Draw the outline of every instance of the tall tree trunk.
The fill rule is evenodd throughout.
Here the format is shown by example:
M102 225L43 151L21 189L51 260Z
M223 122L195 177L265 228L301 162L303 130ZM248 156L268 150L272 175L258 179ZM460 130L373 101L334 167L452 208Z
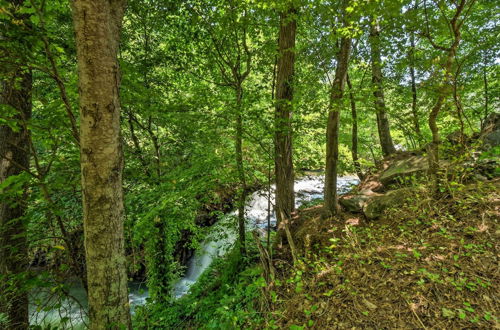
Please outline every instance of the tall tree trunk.
M0 313L4 313L7 317L8 329L28 329L28 295L23 286L26 282L22 275L27 269L28 263L26 229L24 218L26 207L26 191L19 196L19 192L10 191L9 187L4 189L0 205L0 275L2 279L0 283ZM0 183L14 176L20 175L24 169L29 169L29 133L26 127L26 121L31 118L31 100L32 80L31 73L24 72L18 68L9 79L0 84L0 105L8 105L16 110L16 114L13 119L18 121L19 130L14 131L7 125L0 126Z
M387 110L384 97L383 84L383 79L381 58L380 39L380 28L378 22L375 21L371 26L369 39L371 51L372 82L373 86L374 104L376 112L378 132L383 155L386 156L391 154L396 151L391 137L389 121L387 115Z
M8 185L2 189L0 203L0 313L6 317L6 324L2 324L9 329L27 329L29 325L28 308L28 293L25 288L28 263L26 225L25 219L26 203L26 186L21 192ZM16 122L18 129L14 130L8 125L0 125L0 184L4 184L10 179L22 174L25 170L29 171L30 164L29 143L29 132L27 128L27 121L31 119L32 103L32 74L24 68L13 65L5 65L0 68L0 106L7 106L14 109L15 113L11 119ZM9 41L20 44L20 49L27 47L26 41L16 36L23 35L18 33ZM24 0L11 0L9 1L15 8L23 4ZM14 16L17 20L26 18L14 11ZM8 54L8 56L18 56L18 54ZM1 28L9 28L7 25Z
M86 259L87 267L90 329L120 328L131 328L130 309L129 309L123 223L124 217L122 180L123 158L120 128L119 73L117 58L122 20L125 8L125 0L74 0L72 4L77 50L80 102L81 127L80 131L82 184Z
M364 176L362 172L361 167L358 156L358 131L357 112L355 98L353 91L353 87L350 80L348 72L346 76L346 81L349 88L349 95L351 108L352 126L352 142L351 153L355 170L360 180L363 180Z
M246 255L245 238L245 216L244 212L246 196L246 182L243 161L243 152L242 147L243 131L242 108L242 101L243 91L241 85L238 85L236 89L237 110L236 119L236 139L235 143L236 161L238 176L240 183L240 187L238 195L238 222L239 244L241 255Z
M348 67L351 44L351 39L343 37L340 43L340 49L337 56L337 65L334 80L331 89L329 107L329 111L327 127L326 161L325 180L324 203L324 210L323 215L326 219L338 213L337 198L337 178L339 134L340 111L342 106L342 101L345 84L347 76ZM344 26L348 23L344 22Z
M278 39L279 52L277 65L276 96L275 127L275 164L276 186L276 206L278 225L283 218L290 219L291 215L294 210L294 173L292 151L292 113L294 69L295 63L295 42L297 25L295 16L296 12L295 8L291 8L286 11L281 13L280 20L279 41Z
M416 77L415 68L415 54L414 56L415 48L415 32L411 30L410 39L411 46L409 53L409 65L411 82L412 102L412 115L414 131L420 144L422 140L423 140L419 122L418 114L417 99Z

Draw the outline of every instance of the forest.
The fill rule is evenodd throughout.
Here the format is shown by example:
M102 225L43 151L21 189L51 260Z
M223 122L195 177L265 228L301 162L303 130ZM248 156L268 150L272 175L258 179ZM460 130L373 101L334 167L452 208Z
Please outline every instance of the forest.
M0 329L499 329L500 116L500 2L491 0L0 0Z

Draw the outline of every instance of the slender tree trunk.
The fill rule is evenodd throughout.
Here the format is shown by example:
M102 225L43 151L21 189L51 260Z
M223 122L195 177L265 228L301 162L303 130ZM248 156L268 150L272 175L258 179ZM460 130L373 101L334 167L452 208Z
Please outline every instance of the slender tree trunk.
M415 58L414 54L415 50L415 34L413 30L410 35L410 40L411 46L409 54L409 65L411 81L412 103L412 114L413 124L414 130L417 136L419 143L423 140L419 122L418 114L417 95L416 81L415 64Z
M337 178L339 134L340 111L342 106L342 101L345 84L347 76L348 67L351 44L351 39L343 37L340 43L340 49L337 56L337 65L334 80L331 89L329 107L329 112L327 126L326 160L325 179L324 204L323 217L328 218L338 213L337 196Z
M449 22L450 27L454 37L450 47L448 48L441 47L435 44L429 34L428 37L434 48L441 49L445 48L447 55L443 67L444 76L438 88L438 95L435 103L431 110L428 120L429 125L432 135L432 141L428 148L429 168L429 173L431 177L433 188L433 190L437 192L439 188L439 146L441 142L439 134L439 130L437 124L437 118L443 105L448 97L451 93L452 71L452 66L455 59L456 52L461 40L461 36L460 29L463 23L458 21L461 14L465 7L467 0L461 0L457 5L454 16ZM470 6L473 6L474 0L470 1Z
M246 196L246 182L243 161L243 157L242 142L243 136L242 107L242 101L243 91L240 84L236 89L237 110L236 119L236 139L235 143L236 161L238 176L240 183L240 189L238 195L238 229L240 245L240 251L242 255L246 255L245 236L245 216L244 212Z
M294 195L294 173L292 151L292 113L294 69L295 63L295 42L297 25L295 16L297 11L293 8L289 8L286 12L281 13L280 20L279 41L278 39L279 52L277 65L275 127L275 164L276 186L276 209L278 224L285 218L290 219L295 206Z
M358 131L357 112L355 99L353 91L353 87L350 80L348 72L346 76L346 81L349 88L349 95L351 108L352 126L352 142L351 153L356 173L361 181L364 177L362 172L361 167L358 156Z
M483 74L484 92L484 116L481 120L481 126L482 128L484 122L487 118L489 114L489 93L488 88L487 65L487 56L485 51L484 54Z
M85 246L87 267L90 329L131 328L130 309L129 309L123 223L124 217L122 179L123 159L120 129L119 72L117 58L122 20L125 7L125 0L73 0L72 5L76 39L79 82L81 128L80 133Z
M11 191L7 186L3 191L0 206L0 278L0 313L4 313L7 317L8 329L28 329L28 295L23 286L25 285L24 273L27 269L28 263L27 249L26 226L24 218L26 207L26 191L19 196L17 192ZM32 82L31 73L24 72L18 69L5 81L0 84L0 105L8 105L16 110L16 114L13 119L18 121L19 130L13 130L8 125L0 126L0 183L4 183L7 179L22 174L24 169L29 169L29 133L24 123L31 118L31 98Z
M375 102L374 104L376 112L378 131L382 152L384 156L390 155L396 151L391 137L389 121L387 115L387 108L385 103L383 87L383 80L381 56L380 41L380 28L377 21L371 27L369 41L370 41L372 74L373 93Z

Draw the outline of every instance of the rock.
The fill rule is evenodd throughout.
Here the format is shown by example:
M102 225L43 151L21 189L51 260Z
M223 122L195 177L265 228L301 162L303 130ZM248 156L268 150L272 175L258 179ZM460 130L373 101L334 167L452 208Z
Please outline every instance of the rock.
M361 213L366 202L372 198L372 196L362 195L345 195L345 196L340 197L339 202L347 211L355 213Z
M368 175L359 185L359 189L363 191L367 190L371 191L375 191L377 192L382 190L383 186L376 176L372 175Z
M492 148L496 147L500 145L500 113L491 113L486 119L483 124L479 138L483 141L484 148Z
M339 198L339 202L347 211L355 213L361 213L365 205L371 198L384 195L374 192L370 189L364 189L355 194L344 195Z
M486 148L493 148L499 146L500 146L500 129L493 131L485 134L482 136L483 144Z
M384 210L390 207L398 207L402 205L406 199L406 198L410 196L412 191L414 191L414 188L403 188L399 189L390 191L384 195L380 196L374 196L364 205L363 210L364 215L369 219L375 219L379 217L383 214Z
M428 162L428 158L423 156L411 156L404 159L394 161L393 163L389 165L387 169L384 170L379 178L380 182L384 185L391 183L396 178L405 176L410 175L428 170L429 166Z
M481 133L486 133L495 131L500 130L500 113L492 113L488 115L481 128Z

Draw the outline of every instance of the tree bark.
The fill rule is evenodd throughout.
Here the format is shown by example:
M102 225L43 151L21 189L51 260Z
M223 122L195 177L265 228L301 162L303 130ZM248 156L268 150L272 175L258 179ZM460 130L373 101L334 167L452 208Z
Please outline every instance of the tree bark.
M26 208L26 191L22 192L21 196L7 187L4 191L0 205L0 275L3 279L0 283L0 313L4 313L7 317L8 329L27 329L29 324L28 315L28 295L24 288L25 282L23 275L28 265L26 227L24 216ZM9 178L20 175L24 169L29 169L29 133L26 127L26 121L30 119L32 106L31 100L32 80L31 73L23 72L22 69L17 69L8 80L4 81L0 86L0 105L6 105L15 109L16 113L13 119L17 121L19 130L15 131L7 125L0 126L0 183L4 183ZM7 284L8 279L13 283Z
M416 81L415 64L415 58L414 54L415 50L415 35L414 31L411 31L410 38L410 42L409 63L410 75L411 81L412 103L412 115L414 131L420 144L422 140L423 140L419 122L418 114L417 95Z
M294 77L295 55L295 42L297 25L295 16L296 12L295 8L291 8L280 14L280 25L278 45L279 51L277 66L276 87L275 135L275 165L276 187L276 210L278 225L285 218L290 219L295 206L294 189L294 178L292 138L293 85Z
M489 114L489 93L488 89L489 89L488 83L487 68L487 56L485 51L484 53L483 74L484 94L484 113L483 118L480 119L482 128L483 124L486 120Z
M351 38L342 37L340 44L340 49L337 56L337 65L334 80L331 89L329 107L329 112L327 126L326 160L325 179L324 204L323 217L328 218L338 213L337 196L337 178L339 134L340 111L342 106L342 101L345 84L347 76L350 50L351 46Z
M90 329L119 328L132 328L129 309L123 223L124 217L122 181L123 158L120 131L119 71L117 58L122 20L125 8L125 0L74 0L72 4L73 16L76 38L79 85L81 127L80 131L82 184L86 259L87 265Z
M375 21L371 26L369 39L371 51L372 83L373 86L374 104L376 112L378 132L383 155L386 156L391 154L396 151L391 137L389 121L387 115L387 108L385 103L383 85L382 63L381 59L380 38L380 28L378 22Z
M244 214L246 195L246 183L243 160L243 152L242 148L243 134L243 120L241 110L242 112L242 103L243 91L241 85L237 85L236 92L237 109L236 118L236 139L235 144L236 162L239 181L241 186L238 193L238 200L237 204L238 212L238 222L239 244L241 255L246 255L245 236L245 212Z
M351 153L354 167L359 179L363 181L364 175L362 172L361 167L358 156L358 131L357 112L355 99L353 91L353 87L350 80L348 72L346 76L346 81L349 88L349 95L351 108L352 128L352 142Z
M6 329L27 329L29 325L28 306L28 293L25 288L28 263L27 237L25 216L27 197L26 186L20 192L8 185L2 189L0 203L0 313L6 317ZM17 130L7 125L0 125L0 184L5 184L5 180L14 179L25 171L30 172L29 133L26 122L31 119L32 105L32 76L30 71L16 65L5 65L0 68L1 79L0 84L0 106L7 106L15 111L11 119L17 124ZM24 47L30 47L17 35L9 41ZM23 4L24 0L9 0L11 4L16 7ZM14 11L14 18L23 20L26 18ZM6 56L17 56L23 54L6 54Z

